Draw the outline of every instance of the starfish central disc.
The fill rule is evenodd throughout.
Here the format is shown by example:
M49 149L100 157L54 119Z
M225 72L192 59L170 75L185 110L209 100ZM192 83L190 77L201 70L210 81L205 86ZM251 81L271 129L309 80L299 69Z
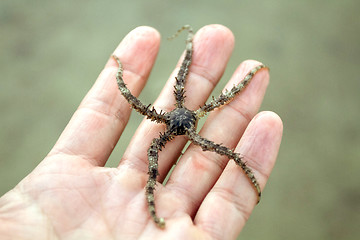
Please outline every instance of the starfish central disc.
M168 113L167 120L167 128L175 135L183 135L190 129L194 129L196 125L197 118L196 120L195 113L185 108L178 108Z

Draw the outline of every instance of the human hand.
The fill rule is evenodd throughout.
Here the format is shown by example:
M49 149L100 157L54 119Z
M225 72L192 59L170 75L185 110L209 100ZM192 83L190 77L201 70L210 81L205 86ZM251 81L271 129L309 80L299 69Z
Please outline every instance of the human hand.
M115 79L117 64L111 57L94 85L82 102L52 150L40 164L12 190L5 194L0 200L0 236L4 239L235 239L243 227L257 201L257 195L245 174L234 162L211 152L203 152L200 147L191 145L184 153L165 186L158 184L155 194L158 215L166 219L166 229L159 229L148 214L144 188L147 178L147 150L152 140L164 131L165 126L146 120L141 123L117 168L104 168L105 164L127 123L131 112L129 105L118 90ZM269 80L268 70L257 73L247 88L229 104L210 114L200 133L201 136L234 149L244 156L263 189L276 159L282 135L282 123L279 117L270 111L257 114ZM205 102L224 71L234 45L233 34L226 28L219 25L210 25L201 29L194 38L194 54L186 89L186 107L196 109ZM143 88L153 66L159 48L160 36L153 28L139 27L129 33L114 52L122 61L124 68L124 79L132 93L137 96ZM168 144L159 155L159 173L158 180L161 184L186 143L184 137L178 136ZM175 104L172 93L177 70L175 70L154 104L155 108L170 112ZM227 89L241 81L248 71L260 64L255 61L244 61L237 69L227 85Z

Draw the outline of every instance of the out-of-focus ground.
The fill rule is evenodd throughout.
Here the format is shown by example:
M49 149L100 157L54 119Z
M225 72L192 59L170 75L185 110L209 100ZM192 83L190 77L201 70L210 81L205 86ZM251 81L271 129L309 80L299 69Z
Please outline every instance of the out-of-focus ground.
M284 136L277 163L264 192L263 201L256 208L240 237L247 239L359 239L360 205L360 93L359 67L360 63L360 2L355 0L289 1L285 0L233 1L146 1L49 1L1 0L0 8L0 196L11 189L41 161L54 144L83 97L92 85L112 51L128 32L139 25L149 25L159 30L164 38L173 34L181 25L190 24L196 29L211 23L223 24L232 30L236 38L236 46L225 75L215 91L217 95L240 62L249 58L258 59L271 67L271 83L261 109L276 111L284 121ZM167 41L163 40L156 64L149 81L140 97L145 102L153 102L184 49L183 40ZM141 119L140 115L134 114L107 166L116 166L125 148Z

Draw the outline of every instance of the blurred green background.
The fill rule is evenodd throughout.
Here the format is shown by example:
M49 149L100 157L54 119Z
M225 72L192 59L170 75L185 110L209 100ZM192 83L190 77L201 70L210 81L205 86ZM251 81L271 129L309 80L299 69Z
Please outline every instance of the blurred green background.
M61 1L19 0L15 1L1 0L0 5L0 169L0 196L12 188L42 160L54 144L83 97L92 85L114 48L129 31L140 25L148 25L158 29L164 39L185 24L191 24L195 30L210 23L223 24L232 30L236 38L236 46L225 75L215 91L217 96L240 61L250 58L260 60L271 67L271 82L261 109L276 111L284 121L284 135L277 163L265 190L263 201L256 208L240 237L247 239L360 239L360 129L359 125L360 109L360 79L358 71L360 64L360 0L315 0L292 1L285 0L189 1L162 1L158 0L124 1ZM155 67L149 82L140 97L144 102L153 102L184 49L183 39L170 42L163 40ZM116 166L131 136L142 118L137 114L133 114L129 124L107 166Z

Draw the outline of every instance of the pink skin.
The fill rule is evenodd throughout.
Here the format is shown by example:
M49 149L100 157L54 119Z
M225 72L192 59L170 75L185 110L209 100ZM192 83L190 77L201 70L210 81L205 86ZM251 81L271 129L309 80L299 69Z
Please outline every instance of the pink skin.
M234 162L211 152L204 152L197 146L190 146L177 165L166 186L158 185L155 193L158 215L166 219L166 229L160 229L154 224L147 211L144 188L147 178L147 149L151 141L165 127L148 120L142 122L129 145L117 169L103 167L127 124L131 110L117 88L115 77L118 65L111 57L94 85L82 102L52 150L38 166L13 189L0 199L0 236L4 239L143 239L235 239L241 231L257 201L257 196L247 177ZM263 112L256 115L269 82L268 70L261 70L246 89L229 104L211 113L200 133L204 137L232 148L246 156L247 163L253 170L263 189L276 160L282 134L282 121L274 112ZM234 45L234 38L230 30L220 25L209 25L199 30L194 39L194 54L186 89L186 107L196 109L205 102L224 71ZM114 52L122 61L124 68L124 79L132 93L137 96L145 85L159 48L160 37L157 31L148 27L138 27L127 35ZM163 180L185 143L184 137L177 137L164 148L159 157L159 182ZM175 70L155 103L155 108L170 111L173 107L173 87ZM227 88L240 81L247 72L259 63L252 60L243 62L236 70L229 82Z

